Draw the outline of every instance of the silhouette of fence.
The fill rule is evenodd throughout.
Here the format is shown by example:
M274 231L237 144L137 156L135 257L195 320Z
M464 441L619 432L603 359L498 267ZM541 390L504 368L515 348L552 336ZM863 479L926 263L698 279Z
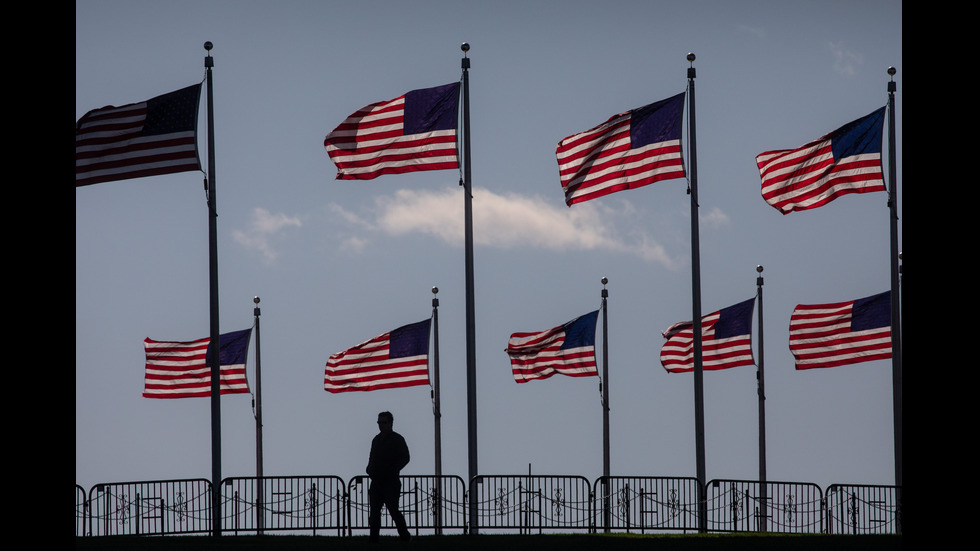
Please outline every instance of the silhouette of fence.
M824 493L814 484L799 482L767 482L764 488L758 481L712 480L703 488L704 502L700 501L701 489L694 478L626 476L601 477L591 484L582 476L528 475L475 476L467 489L463 479L456 476L402 475L401 509L410 530L435 534L469 532L468 492L476 492L478 529L533 533L560 531L688 532L693 531L861 534L901 534L901 488L890 486L832 484ZM368 529L368 479L358 475L346 483L337 476L275 476L230 478L221 481L221 525L223 533L244 534L298 532L341 536ZM88 493L76 484L76 536L210 534L211 530L211 482L204 479L98 483ZM382 528L392 527L389 515L383 515ZM703 511L706 525L699 526L699 513Z
M407 524L418 535L421 530L430 530L438 535L447 529L464 531L466 527L466 493L464 480L456 476L441 476L428 476L410 475L401 477L401 498L399 504L399 509L405 517ZM368 493L369 483L368 476L355 476L348 485L347 532L350 536L354 530L369 530L369 502ZM394 525L386 513L382 518L382 528L390 528Z
M479 476L474 479L469 490L478 492L476 502L479 507L477 518L480 529L515 529L522 533L541 532L545 529L564 530L584 529L590 531L594 528L592 491L588 479L578 476L518 475Z
M97 484L93 487L85 501L84 510L87 517L80 524L88 529L86 535L98 536L119 535L154 535L208 533L211 528L211 483L205 479L172 480Z
M901 523L901 490L891 486L852 485L835 484L828 487L826 494L826 508L825 515L827 532L837 534L884 534L900 532Z
M595 484L595 501L598 527L606 531L612 530L644 533L648 531L698 531L698 484L696 478L642 477L638 476L632 477L615 476L606 478L600 477ZM604 515L604 508L608 508L610 514ZM608 516L609 522L603 522Z
M761 484L756 481L716 480L707 485L708 530L729 532L764 531L786 533L824 533L824 506L823 495L819 487L808 483L786 482L767 482L765 498L761 496Z
M347 494L344 481L337 476L277 476L273 477L263 477L261 487L256 477L229 478L222 481L222 529L230 533L261 533L265 531L282 531L307 530L315 534L319 531L334 531L341 536L347 527L345 510Z

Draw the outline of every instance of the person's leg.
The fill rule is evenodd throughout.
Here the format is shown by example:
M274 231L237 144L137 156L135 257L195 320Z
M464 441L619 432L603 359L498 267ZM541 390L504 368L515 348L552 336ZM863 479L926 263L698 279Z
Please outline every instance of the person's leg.
M385 495L385 506L387 507L389 514L396 526L399 536L404 540L410 539L411 535L408 529L403 515L400 511L399 505L400 495L400 482L396 482Z
M370 541L379 541L381 514L381 508L385 501L380 490L375 483L371 483L369 490L369 519Z

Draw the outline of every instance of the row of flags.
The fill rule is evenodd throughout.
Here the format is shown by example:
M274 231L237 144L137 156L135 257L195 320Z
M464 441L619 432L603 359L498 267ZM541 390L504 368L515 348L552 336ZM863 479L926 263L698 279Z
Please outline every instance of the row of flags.
M873 296L845 302L796 306L791 316L789 348L794 356L797 370L832 367L891 358L890 290ZM324 391L334 393L429 385L428 360L431 318L399 327L329 357L324 376ZM556 374L574 377L598 376L595 352L598 309L545 331L512 333L506 348L515 381L519 383L548 378ZM210 373L207 360L212 352L208 338L185 342L157 341L147 338L144 342L146 361L144 398L210 397ZM701 317L703 369L707 371L754 365L751 343L755 297ZM249 393L245 367L251 329L220 335L221 394ZM662 333L666 341L660 352L661 365L670 373L693 372L693 322L687 321L674 324Z
M386 174L459 168L457 129L461 87L459 82L409 92L392 100L373 103L353 113L324 138L324 148L337 167L337 179L367 180ZM602 124L560 140L556 150L560 181L567 206L667 179L685 177L681 140L685 92L614 116ZM138 103L92 110L76 122L76 186L201 169L197 151L197 120L201 83ZM884 107L796 149L766 151L756 157L765 201L784 214L819 207L845 194L885 191L881 161ZM792 316L790 347L799 370L891 357L889 293L851 302L797 307ZM330 393L428 384L427 359L429 319L384 334L330 357L323 386ZM597 310L544 332L512 334L507 349L516 382L524 382L560 374L571 376L597 376L594 349ZM208 339L187 342L146 341L146 397L209 396ZM702 317L703 369L710 370L752 365L751 324L754 298ZM669 373L693 370L693 322L683 322L667 328L660 362ZM249 392L244 376L244 359L225 362L226 339L242 353L241 338L221 336L221 393Z
M325 150L337 168L337 179L367 180L386 174L459 168L457 134L460 87L459 82L411 91L392 100L373 103L352 114L324 138ZM681 141L685 92L666 99L622 113L591 129L560 140L556 150L560 181L568 206L624 190L638 188L664 179L685 178ZM201 88L198 84L142 102L118 107L109 106L86 113L76 124L76 187L103 182L161 174L200 170L196 141L197 117ZM783 213L817 208L845 194L885 191L881 161L884 107L796 149L765 151L756 157L765 201Z

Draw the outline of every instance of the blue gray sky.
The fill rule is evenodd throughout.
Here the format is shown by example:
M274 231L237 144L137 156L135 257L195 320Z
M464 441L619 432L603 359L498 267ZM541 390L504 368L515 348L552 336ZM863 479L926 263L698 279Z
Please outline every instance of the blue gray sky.
M797 372L788 349L788 322L795 304L845 301L889 289L888 211L885 193L846 196L820 209L783 216L762 200L755 156L765 150L796 147L887 104L888 66L897 67L897 162L902 177L902 3L897 1L564 1L482 2L160 1L76 1L76 120L92 108L136 102L202 81L206 40L213 43L221 331L251 327L254 296L260 296L266 475L332 474L347 478L363 473L378 411L391 410L413 453L407 474L433 473L433 418L429 387L333 395L322 390L327 357L395 327L430 317L433 285L439 290L444 473L467 476L462 195L457 170L392 175L365 182L337 181L322 138L352 112L367 104L460 79L461 42L469 42L474 208L479 460L481 474L577 474L593 479L602 473L599 379L559 377L517 385L503 349L511 332L544 330L600 307L601 277L608 277L612 472L623 475L695 476L694 384L691 374L668 374L660 365L661 330L691 317L690 205L686 180L673 180L565 207L555 157L556 142L619 113L686 91L687 52L695 53L702 305L705 314L755 296L756 265L763 265L769 480L890 484L894 481L890 361ZM207 213L201 173L185 173L76 188L76 476L76 483L211 477L210 402L206 399L154 400L142 398L145 338L191 341L209 333ZM706 477L752 479L758 476L758 408L755 367L705 373ZM223 476L252 476L255 471L255 424L249 395L222 398ZM254 383L254 340L247 370ZM207 135L202 102L201 139Z

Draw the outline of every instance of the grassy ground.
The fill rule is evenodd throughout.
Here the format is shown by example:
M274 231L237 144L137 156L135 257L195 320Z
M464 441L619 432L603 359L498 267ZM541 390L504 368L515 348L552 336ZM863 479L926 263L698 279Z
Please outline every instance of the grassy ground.
M276 551L345 551L399 549L450 551L462 550L471 551L572 551L597 549L607 551L655 549L659 551L689 551L693 550L756 551L783 550L798 551L823 550L844 551L889 551L902 549L902 536L760 535L621 535L581 535L465 535L421 536L406 544L393 537L387 537L377 544L370 543L366 537L306 536L223 536L216 538L205 536L130 537L122 536L91 538L76 538L76 550L143 551L196 551L246 551L270 549Z

